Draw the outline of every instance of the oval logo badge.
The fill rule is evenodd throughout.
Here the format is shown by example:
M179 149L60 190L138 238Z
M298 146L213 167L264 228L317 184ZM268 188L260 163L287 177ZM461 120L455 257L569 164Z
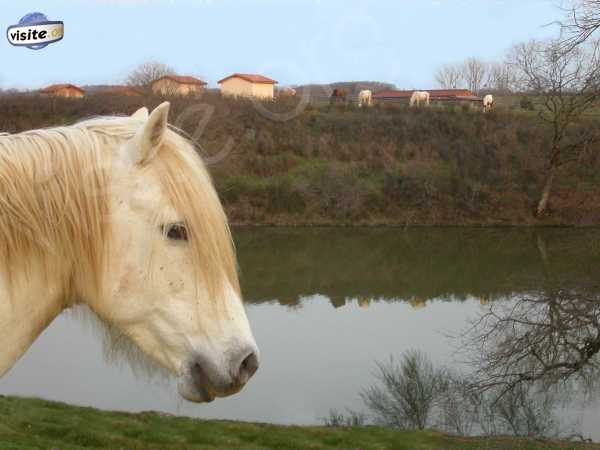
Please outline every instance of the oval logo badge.
M60 41L64 36L64 23L61 21L52 21L48 20L47 16L39 12L36 12L25 15L16 25L9 26L7 30L7 36L9 43L15 46L23 46L35 50L39 50L44 48L48 45Z

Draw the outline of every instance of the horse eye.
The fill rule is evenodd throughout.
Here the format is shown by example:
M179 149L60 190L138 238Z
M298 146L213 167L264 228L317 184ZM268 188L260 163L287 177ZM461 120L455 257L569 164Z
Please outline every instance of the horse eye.
M179 241L188 241L188 236L187 229L183 223L173 223L175 224L163 225L162 227L163 229L163 233L165 233L168 239Z

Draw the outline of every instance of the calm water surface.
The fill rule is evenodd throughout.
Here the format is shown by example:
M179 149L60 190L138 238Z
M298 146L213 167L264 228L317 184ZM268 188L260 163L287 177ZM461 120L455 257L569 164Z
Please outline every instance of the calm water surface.
M208 418L222 418L292 424L316 424L333 408L363 409L358 392L373 382L374 362L415 347L427 353L436 363L456 366L453 344L445 334L460 331L485 304L540 290L551 280L575 287L588 282L600 273L600 229L410 229L241 229L234 232L242 274L241 280L251 324L262 353L262 367L241 394L206 405L189 404L179 399L173 381L137 373L124 363L107 362L100 333L81 320L65 314L55 321L11 371L0 382L0 393L40 397L99 408L134 411L152 410ZM572 408L571 419L579 422L585 435L600 441L600 403Z

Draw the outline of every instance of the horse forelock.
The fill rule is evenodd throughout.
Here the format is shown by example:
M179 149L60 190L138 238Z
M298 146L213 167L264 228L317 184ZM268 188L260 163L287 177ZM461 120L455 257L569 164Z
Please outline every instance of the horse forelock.
M173 207L183 218L189 233L192 253L192 261L197 277L203 281L211 298L223 298L225 282L229 283L238 294L240 290L237 272L237 264L231 235L225 214L208 172L194 144L183 131L170 125L162 141L162 147L150 164L155 168L159 180ZM129 139L133 137L143 122L129 118L118 118L110 117L89 120L78 124L106 137Z
M184 219L190 239L194 267L197 271L197 277L203 280L211 298L224 298L226 282L239 294L240 293L236 261L232 238L227 219L209 174L201 158L191 142L178 129L170 128L163 142L164 147L153 161L160 181L172 205Z

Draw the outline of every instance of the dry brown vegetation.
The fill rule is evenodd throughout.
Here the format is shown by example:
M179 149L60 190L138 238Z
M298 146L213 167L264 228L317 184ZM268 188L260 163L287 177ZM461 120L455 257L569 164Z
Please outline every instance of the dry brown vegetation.
M213 93L207 93L199 99L172 98L172 121L194 136L211 163L211 170L221 197L232 222L239 224L477 224L485 225L564 224L588 225L600 222L600 161L594 148L580 155L577 164L561 166L547 218L535 219L533 211L543 185L544 153L549 146L552 133L531 114L518 109L498 108L490 114L455 106L437 107L419 111L381 105L368 110L339 105L308 106L288 120L272 120L263 110L292 112L301 98L283 98L276 102L256 104L248 100L227 99ZM24 95L0 97L0 131L14 132L74 122L85 117L109 114L130 114L141 106L153 107L165 99L154 97L122 97L97 94L80 100L50 99ZM581 127L596 127L595 121L587 120Z

